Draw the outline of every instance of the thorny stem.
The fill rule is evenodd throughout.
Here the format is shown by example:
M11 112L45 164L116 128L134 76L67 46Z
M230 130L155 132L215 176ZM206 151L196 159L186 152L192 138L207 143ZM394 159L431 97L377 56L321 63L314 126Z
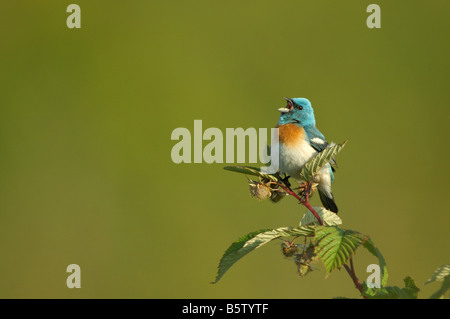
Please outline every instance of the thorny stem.
M290 189L292 188L279 184L280 187L290 195L294 196L297 200L301 201L301 200L300 196L295 193L295 192Z
M309 195L311 188L312 182L308 183L305 189L306 190L305 195L306 196L301 197L293 191L292 190L289 184L285 181L278 175L279 179L285 184L283 186L280 182L278 185L285 191L290 195L294 196L297 200L307 208L316 218L321 226L323 226L323 222L318 214L312 207L309 203Z
M368 299L368 297L363 295L363 288L359 280L356 275L353 263L353 259L351 257L350 259L350 267L346 264L344 264L344 267L349 275L352 279L354 283L356 288L357 288L364 299Z
M309 203L309 193L310 192L306 193L305 199L302 201L301 202L304 206L308 208L308 210L310 210L316 218L321 226L323 226L323 222L318 214Z
M306 192L302 199L301 197L292 190L289 184L278 175L279 179L285 184L278 183L279 186L290 195L294 196L297 200L310 210L316 218L321 226L324 224L317 212L313 209L309 203L309 196L312 184L312 182L308 183L305 188ZM369 298L363 295L363 288L359 280L356 275L353 263L353 259L350 257L350 267L346 264L343 265L349 275L353 281L356 287L365 300Z

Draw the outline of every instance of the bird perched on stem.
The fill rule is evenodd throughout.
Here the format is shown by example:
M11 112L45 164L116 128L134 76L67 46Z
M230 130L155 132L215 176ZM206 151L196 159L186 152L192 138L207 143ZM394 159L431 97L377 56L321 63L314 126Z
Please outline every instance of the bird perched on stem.
M279 130L279 165L280 171L301 182L300 173L302 167L318 153L322 151L329 145L323 134L317 129L313 109L309 100L305 98L285 98L287 101L287 107L278 109L281 113L277 126ZM331 187L331 185L334 180L333 168L328 162L317 174L314 181L318 183L318 191L322 202L325 208L336 213L338 212L338 208L335 202Z

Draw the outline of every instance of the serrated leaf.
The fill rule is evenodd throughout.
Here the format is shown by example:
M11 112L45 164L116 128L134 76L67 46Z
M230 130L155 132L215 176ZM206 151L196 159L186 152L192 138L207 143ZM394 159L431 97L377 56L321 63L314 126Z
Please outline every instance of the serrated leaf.
M425 284L428 284L434 282L442 282L441 288L433 294L430 298L431 299L440 299L444 298L445 293L450 289L450 264L447 264L440 267L432 274L431 278L426 281Z
M347 142L346 140L343 144L332 144L319 153L304 165L300 172L300 178L305 181L311 181L315 175L319 172L319 170L333 159L343 148Z
M213 283L217 283L226 272L240 259L249 253L267 243L273 240L281 237L302 236L313 236L314 232L313 228L309 226L303 227L283 227L276 229L265 229L250 233L242 237L232 244L225 252L219 263L217 276Z
M369 288L366 281L365 280L362 284L363 290L362 295L370 298L371 297L375 296L377 289L378 288Z
M396 286L391 286L383 287L378 289L374 288L369 288L365 285L367 289L368 293L366 292L363 294L371 299L417 299L420 289L416 286L413 279L409 276L404 279L405 287L401 288Z
M328 273L348 262L349 258L355 253L356 249L368 239L368 237L356 231L342 229L336 226L321 226L316 228L314 240L316 244L316 253L318 257L323 263Z
M275 175L262 173L260 169L260 168L248 166L227 166L222 169L224 169L230 171L248 175L257 176L268 179L274 181L278 181L278 179Z
M445 278L446 277L450 275L450 264L445 264L440 267L432 274L431 278L426 281L425 284L428 284L435 281L443 281Z
M313 209L317 212L319 216L322 220L325 226L337 226L342 224L342 220L338 216L337 214L328 210L323 207L313 207ZM319 223L316 217L308 210L304 215L301 220L300 222L300 226L313 225L319 225Z
M408 289L416 294L415 297L416 298L417 298L417 294L420 290L415 284L414 280L409 276L408 276L404 278L405 288Z
M379 250L374 244L372 240L369 237L365 243L364 242L364 247L373 255L378 258L380 269L381 274L380 283L381 287L383 287L387 285L388 277L388 273L386 264L385 260L383 256Z

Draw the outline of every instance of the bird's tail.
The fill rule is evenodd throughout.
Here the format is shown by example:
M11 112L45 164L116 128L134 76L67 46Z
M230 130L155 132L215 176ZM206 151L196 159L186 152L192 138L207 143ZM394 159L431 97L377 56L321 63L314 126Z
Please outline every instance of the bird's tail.
M318 190L320 197L322 203L326 209L331 211L337 214L338 212L338 208L335 202L333 194L330 192L325 192L323 191L319 188Z

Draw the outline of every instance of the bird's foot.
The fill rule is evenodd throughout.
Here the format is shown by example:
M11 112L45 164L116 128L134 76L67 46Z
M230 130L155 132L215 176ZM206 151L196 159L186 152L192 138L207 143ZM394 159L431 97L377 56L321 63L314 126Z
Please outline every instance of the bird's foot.
M284 175L286 176L282 179L281 180L286 186L286 187L290 188L291 187L291 183L289 181L290 176Z
M304 182L299 184L299 190L298 195L301 197L302 201L308 201L309 199L317 189L318 183L310 182Z

